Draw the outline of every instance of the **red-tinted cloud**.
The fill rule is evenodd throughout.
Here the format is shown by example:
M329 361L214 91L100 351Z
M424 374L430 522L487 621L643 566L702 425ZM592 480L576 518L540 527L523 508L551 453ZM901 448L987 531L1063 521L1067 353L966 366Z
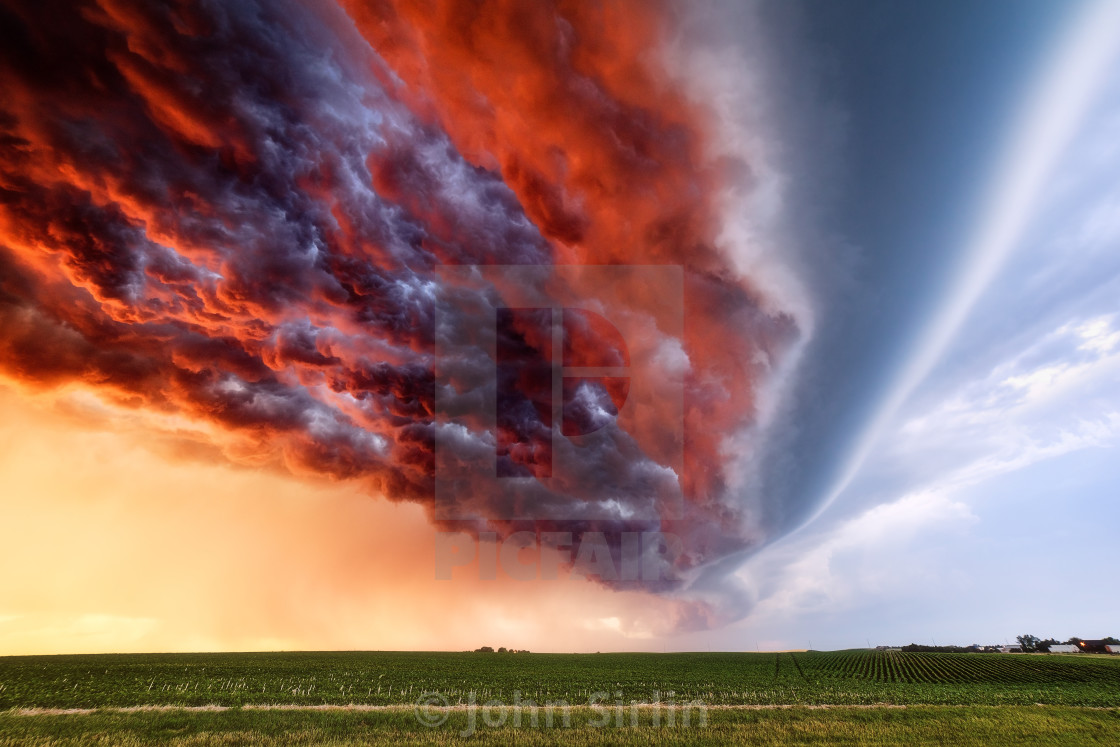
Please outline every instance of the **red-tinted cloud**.
M436 316L444 291L434 277L440 264L668 264L684 266L685 330L678 344L687 359L683 471L677 476L690 510L658 527L677 531L691 543L684 566L702 563L745 544L735 497L728 492L726 436L754 422L756 387L798 332L790 318L763 311L760 290L740 281L715 245L714 199L722 172L704 162L705 121L658 67L656 53L664 17L656 4L555 2L351 2L315 9L296 2L152 4L138 0L3 3L0 20L0 370L32 387L80 384L124 405L178 414L216 426L240 444L235 451L295 471L363 481L392 499L432 503ZM654 402L595 468L626 476L658 453L658 409ZM512 434L560 427L529 407L527 420L504 425ZM625 307L655 309L659 288L634 288ZM604 404L623 402L622 382L613 381L600 392ZM629 527L622 513L617 521L575 526L615 531ZM593 491L592 468L573 483ZM554 526L526 509L529 526ZM507 532L521 524L496 520L491 526Z

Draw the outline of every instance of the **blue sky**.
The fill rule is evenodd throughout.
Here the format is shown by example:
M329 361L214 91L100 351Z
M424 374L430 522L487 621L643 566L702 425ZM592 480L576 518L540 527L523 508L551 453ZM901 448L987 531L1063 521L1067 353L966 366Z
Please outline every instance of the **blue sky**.
M1104 589L1119 554L1110 529L1120 477L1120 250L1120 147L1120 87L1106 76L1120 53L1120 12L1103 4L809 3L790 28L801 29L799 53L818 56L804 75L836 96L814 99L846 124L837 148L834 199L808 235L820 243L804 252L848 253L855 272L831 289L827 272L815 279L825 306L795 398L795 464L786 520L801 527L753 556L739 572L755 603L746 619L724 631L679 642L685 647L805 647L832 648L871 644L1000 642L1019 634L1095 637L1112 634L1119 605Z

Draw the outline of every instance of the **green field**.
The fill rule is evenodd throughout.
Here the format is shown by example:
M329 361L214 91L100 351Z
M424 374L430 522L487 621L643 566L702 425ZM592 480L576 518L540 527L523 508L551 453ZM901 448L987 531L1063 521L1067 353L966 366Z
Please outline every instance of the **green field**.
M411 704L424 692L439 692L452 704L467 702L472 692L480 703L492 699L509 701L517 691L524 698L586 703L594 692L639 702L700 700L709 705L772 704L829 704L1062 705L1120 707L1120 657L876 652L857 650L807 653L541 654L360 652L43 656L0 658L0 710L16 707L87 708L147 705L343 704Z
M832 709L797 708L760 710L712 710L705 725L689 728L652 725L647 717L637 727L590 727L592 714L575 711L569 728L479 727L471 734L467 714L457 711L439 729L420 726L409 709L374 713L234 710L223 712L120 713L102 712L92 715L17 716L0 713L0 746L118 745L124 747L159 744L268 746L294 745L504 745L607 744L630 745L872 745L983 747L1010 745L1116 745L1120 734L1120 712L1057 706L911 706L903 709L839 707Z
M879 652L854 651L793 653L578 654L421 653L379 652L41 656L0 658L0 744L148 744L171 740L183 744L456 743L464 730L472 731L471 743L597 743L605 737L619 743L672 742L706 744L734 741L761 744L873 743L892 744L1120 744L1120 657ZM549 728L513 727L513 714L548 703L566 710L572 723ZM434 728L420 724L412 706L425 695L445 721ZM683 729L678 717L691 702L692 721ZM304 710L262 709L258 706L298 706ZM610 720L607 731L595 724L605 713ZM501 724L479 722L484 711ZM224 710L182 710L215 705Z

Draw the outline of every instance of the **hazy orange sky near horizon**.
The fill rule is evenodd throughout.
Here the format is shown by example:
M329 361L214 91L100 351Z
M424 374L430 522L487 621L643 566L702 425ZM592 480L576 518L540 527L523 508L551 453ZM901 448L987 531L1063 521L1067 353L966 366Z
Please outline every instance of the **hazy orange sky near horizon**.
M5 530L0 563L0 655L57 653L346 649L464 650L486 645L556 651L660 648L647 625L671 614L667 601L636 592L613 592L591 582L561 577L554 581L478 580L477 568L455 568L452 582L434 579L434 530L416 504L394 503L364 493L356 484L305 481L259 469L171 456L160 435L140 430L110 431L41 397L0 385L0 474L5 475L0 521Z

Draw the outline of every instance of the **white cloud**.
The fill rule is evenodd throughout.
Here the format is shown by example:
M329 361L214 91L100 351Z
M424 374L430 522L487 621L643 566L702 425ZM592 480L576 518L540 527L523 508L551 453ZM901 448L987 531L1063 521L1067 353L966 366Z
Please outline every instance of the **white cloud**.
M950 491L923 490L908 494L892 502L876 506L840 524L824 535L814 534L796 538L749 562L738 574L746 584L766 583L765 596L748 619L764 619L780 616L834 613L872 597L890 595L912 585L916 576L924 577L937 571L914 562L916 541L929 542L931 535L959 531L977 521L967 505L952 498Z
M1104 354L1111 352L1120 342L1120 330L1114 330L1112 326L1113 316L1101 316L1078 325L1074 330L1084 341L1077 349Z

